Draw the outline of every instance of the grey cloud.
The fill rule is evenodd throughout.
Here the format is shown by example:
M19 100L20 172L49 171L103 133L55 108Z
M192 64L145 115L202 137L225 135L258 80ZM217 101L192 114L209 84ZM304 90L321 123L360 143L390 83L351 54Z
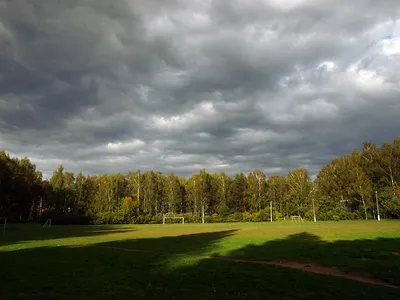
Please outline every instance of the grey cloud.
M60 162L74 171L82 169L87 173L103 173L140 168L175 172L183 177L204 167L209 171L246 172L261 168L268 174L275 173L284 174L297 167L307 167L313 174L333 157L350 151L365 140L380 143L394 138L400 125L397 117L399 90L396 56L384 53L381 41L386 34L400 34L399 19L400 9L396 0L378 1L359 0L355 1L304 1L300 2L271 0L257 1L136 1L80 0L58 1L0 0L0 146L15 155L30 155L47 177ZM359 71L365 71L368 78L361 78Z

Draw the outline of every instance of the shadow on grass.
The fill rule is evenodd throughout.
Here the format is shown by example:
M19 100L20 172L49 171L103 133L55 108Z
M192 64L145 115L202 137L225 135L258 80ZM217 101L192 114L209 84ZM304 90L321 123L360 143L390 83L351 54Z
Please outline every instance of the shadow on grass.
M210 254L225 238L234 234L235 230L168 237L117 241L79 247L47 247L4 252L0 254L0 283L1 299L151 299L327 299L399 299L399 290L366 284L335 277L318 275L274 266L205 259L201 255ZM249 245L231 252L230 257L253 259L287 259L341 265L350 264L350 268L362 267L369 271L381 264L385 266L391 265L392 277L389 270L381 276L393 280L400 274L399 259L385 254L399 246L399 239L358 240L350 241L324 242L317 236L307 233L302 233L289 236L285 239L267 242L261 245ZM197 255L192 257L176 257L174 253ZM147 252L132 252L125 249L145 250Z
M6 229L5 233L1 232L0 235L0 247L30 241L40 241L76 237L103 236L107 234L126 233L135 231L135 229L129 228L125 228L122 226L115 227L111 226L82 226L70 225L54 226L50 228L44 228L40 225L34 224L10 224Z
M396 285L400 285L400 239L380 238L372 240L367 239L353 240L340 240L331 242L322 240L318 236L305 232L297 234L287 236L288 238L269 241L261 245L248 245L244 247L233 251L227 255L231 257L256 260L293 260L298 262L313 263L330 266L336 266L346 272L351 272L368 273L377 278L392 283Z

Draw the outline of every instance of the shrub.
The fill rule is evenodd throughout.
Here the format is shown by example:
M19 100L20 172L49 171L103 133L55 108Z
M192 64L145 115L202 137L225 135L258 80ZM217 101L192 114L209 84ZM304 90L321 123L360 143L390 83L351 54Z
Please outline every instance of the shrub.
M233 214L228 216L226 220L228 222L240 222L244 219L242 219L242 214L238 212L236 212Z
M211 215L211 222L214 223L220 223L221 221L221 220L220 216L216 213L215 213Z
M125 217L124 213L122 211L118 211L116 212L104 212L96 214L95 219L93 222L95 224L122 224L127 223Z
M138 224L149 224L152 220L152 216L149 214L145 215L140 215L136 217L132 218L131 223Z
M338 214L340 219L343 220L352 220L356 219L356 216L352 213L345 210L339 210Z
M218 214L224 219L228 217L228 216L232 214L232 212L230 208L229 208L225 202L223 202L218 206L217 210Z
M162 217L157 216L153 216L150 221L150 224L160 224L164 221L162 221Z
M242 214L242 218L243 222L254 222L255 218L253 214L249 212L245 212Z
M280 212L275 210L273 213L273 219L274 221L278 221L283 220L283 216L281 212L280 214Z
M261 222L269 221L270 219L270 208L268 207L269 208L265 208L265 209L260 211L259 214L258 220Z

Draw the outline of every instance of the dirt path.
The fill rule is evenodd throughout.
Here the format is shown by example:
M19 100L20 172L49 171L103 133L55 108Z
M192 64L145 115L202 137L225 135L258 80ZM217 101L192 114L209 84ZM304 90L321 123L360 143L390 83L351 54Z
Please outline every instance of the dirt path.
M331 266L323 266L315 264L283 260L273 260L267 261L251 260L241 259L219 256L207 256L192 254L168 253L161 253L166 256L190 257L194 257L206 259L210 259L228 261L243 263L270 265L294 269L317 274L327 275L345 278L351 280L367 283L375 285L388 287L395 288L400 288L399 286L373 278L368 274L345 273L337 267ZM123 248L119 247L105 246L96 246L101 248L132 252L153 253L158 253L149 250L141 249Z

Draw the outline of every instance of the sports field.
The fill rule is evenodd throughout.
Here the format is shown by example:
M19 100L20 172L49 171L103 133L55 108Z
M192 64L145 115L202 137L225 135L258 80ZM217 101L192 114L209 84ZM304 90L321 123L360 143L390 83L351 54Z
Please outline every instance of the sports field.
M54 226L45 229L37 225L9 225L4 236L0 236L0 299L154 299L365 299L400 299L400 268L400 221L365 221L302 223L294 223L289 222L259 223L144 225L82 226Z

